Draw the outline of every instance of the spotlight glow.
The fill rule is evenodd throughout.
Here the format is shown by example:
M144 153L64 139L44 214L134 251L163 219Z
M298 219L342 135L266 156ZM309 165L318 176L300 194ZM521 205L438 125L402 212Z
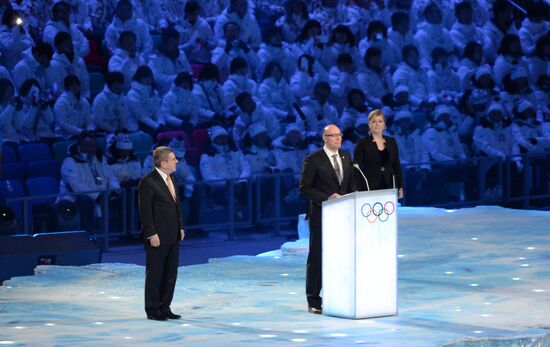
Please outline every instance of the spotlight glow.
M188 323L184 323L180 325L183 327L188 327L192 325Z
M477 330L476 331L472 331L474 332L472 333L479 334L483 333L483 331Z
M488 314L482 314L479 316L484 317L489 317L492 315Z
M477 237L473 237L473 238L470 239L476 241L479 239Z
M545 292L545 290L543 289L534 289L533 292L540 293Z
M94 322L95 325L103 325L104 323L99 321L98 322Z
M126 337L122 337L127 340L132 339L134 338L130 336L124 336Z
M454 273L451 271L446 271L445 274L450 275Z
M446 212L448 213L452 213L456 211L452 209L451 209L447 209Z
M26 328L27 327L21 326L15 326L14 329L21 330Z
M309 332L308 330L294 330L293 333L300 334L305 334Z
M0 345L11 345L16 343L14 341L6 340L1 340L0 343Z
M537 247L535 247L530 246L525 248L528 250L535 250L536 248Z
M521 267L528 267L531 265L526 263L525 264L521 264Z
M517 277L512 278L513 281L518 281L522 279L518 277Z
M231 324L234 326L240 326L241 324L242 323L238 323L236 322Z
M43 325L48 326L55 326L55 324L53 323L46 323Z
M473 283L469 285L472 287L477 287L480 285L476 283Z
M291 295L295 295L298 293L294 292L290 292L287 294Z
M334 333L329 335L331 337L345 337L348 335L344 333Z
M403 254L398 254L397 256L398 258L402 258L406 256Z
M297 338L295 339L291 339L292 342L297 342L299 343L308 341L306 340L308 339Z
M259 335L259 337L264 338L272 338L276 337L276 335L268 334L263 334Z
M286 277L290 275L287 273L281 273L283 274L279 274L284 277Z

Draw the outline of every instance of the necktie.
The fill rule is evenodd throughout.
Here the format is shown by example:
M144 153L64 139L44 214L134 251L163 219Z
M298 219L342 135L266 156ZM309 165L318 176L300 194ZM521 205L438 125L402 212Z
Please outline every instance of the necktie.
M341 170L338 162L337 159L338 154L333 154L332 156L334 165L334 169L338 180L339 184L341 184L343 179L342 176Z
M174 186L170 176L168 175L166 179L166 182L170 192L175 202L176 198L176 195Z

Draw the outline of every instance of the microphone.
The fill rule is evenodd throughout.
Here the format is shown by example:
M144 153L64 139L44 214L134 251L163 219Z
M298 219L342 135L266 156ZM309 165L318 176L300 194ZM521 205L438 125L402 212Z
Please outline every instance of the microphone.
M359 164L356 162L355 161L352 165L360 172L363 177L365 181L367 186L367 190L370 191L370 187L368 181L368 180L363 172L360 168Z

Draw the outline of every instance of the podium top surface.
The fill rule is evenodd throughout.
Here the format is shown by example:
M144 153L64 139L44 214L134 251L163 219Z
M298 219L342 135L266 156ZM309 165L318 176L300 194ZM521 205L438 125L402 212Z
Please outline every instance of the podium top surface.
M346 194L341 197L337 199L327 200L322 203L322 206L330 205L332 204L341 202L345 200L365 197L380 196L391 194L395 194L397 197L397 189L392 189L373 190L369 191L358 191Z

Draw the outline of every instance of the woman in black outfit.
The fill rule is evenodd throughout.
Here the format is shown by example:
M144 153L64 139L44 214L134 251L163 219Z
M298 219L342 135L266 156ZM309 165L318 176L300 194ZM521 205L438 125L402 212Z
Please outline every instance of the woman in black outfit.
M382 110L376 109L369 113L369 126L370 130L368 135L357 142L354 153L354 158L367 178L369 187L360 173L356 170L356 180L359 191L372 190L398 188L398 199L403 198L403 182L398 149L396 141L393 137L383 135L385 128L385 118Z

